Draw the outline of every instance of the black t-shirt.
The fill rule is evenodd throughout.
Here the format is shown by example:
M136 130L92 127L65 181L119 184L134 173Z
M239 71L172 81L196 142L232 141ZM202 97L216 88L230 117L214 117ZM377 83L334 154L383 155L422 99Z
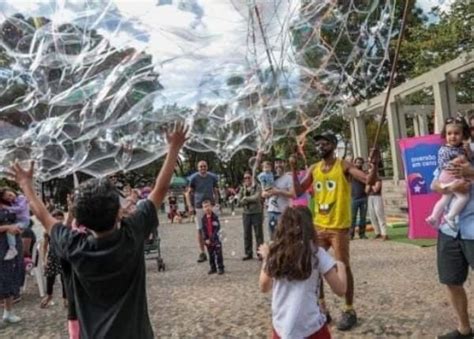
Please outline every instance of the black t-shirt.
M61 224L54 225L51 231L51 246L60 258L71 264L70 277L65 277L71 282L82 338L153 338L153 333L148 314L146 292L146 275L144 253L144 241L158 224L158 220L155 205L148 200L138 206L136 212L126 219L122 220L121 227L106 237L98 239L89 234L73 230Z
M365 188L366 184L354 178L352 178L351 188L352 198L354 199L358 199L367 198L367 194L365 192Z

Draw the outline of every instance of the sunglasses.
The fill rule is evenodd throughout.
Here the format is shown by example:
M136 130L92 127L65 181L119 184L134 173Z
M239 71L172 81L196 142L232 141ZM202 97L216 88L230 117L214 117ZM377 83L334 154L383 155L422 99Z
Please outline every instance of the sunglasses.
M464 123L465 121L466 120L462 117L455 117L457 118L450 117L445 120L445 124L450 124L455 122L460 123Z

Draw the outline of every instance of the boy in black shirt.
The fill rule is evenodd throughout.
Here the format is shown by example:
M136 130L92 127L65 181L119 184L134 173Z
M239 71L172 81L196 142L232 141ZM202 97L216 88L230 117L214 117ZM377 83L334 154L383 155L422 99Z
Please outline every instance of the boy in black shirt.
M139 205L135 213L121 220L119 192L108 179L93 179L83 183L75 193L73 210L77 225L88 228L88 233L73 230L57 222L48 211L41 200L37 197L33 185L33 162L27 171L16 163L11 167L11 173L29 201L32 211L50 235L52 248L61 259L69 263L72 269L64 274L69 274L79 322L81 338L153 338L153 332L148 315L145 280L144 241L158 224L156 209L159 208L167 192L179 152L186 139L187 128L178 123L173 130L167 133L169 148L164 164L157 178L156 183L146 202Z
M209 256L210 270L207 274L212 274L216 273L218 268L218 274L224 274L224 269L222 249L222 244L219 238L220 226L219 218L213 211L213 207L211 201L207 200L203 200L202 204L204 215L202 219L202 227L201 231L202 233L203 239L207 248ZM217 263L217 269L215 268Z

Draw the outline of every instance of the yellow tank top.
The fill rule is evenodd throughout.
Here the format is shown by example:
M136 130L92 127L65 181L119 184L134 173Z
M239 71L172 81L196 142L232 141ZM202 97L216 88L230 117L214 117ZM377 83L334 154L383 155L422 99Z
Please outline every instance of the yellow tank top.
M351 227L351 186L344 173L342 160L336 159L335 163L329 172L325 173L322 170L322 162L317 163L314 168L312 174L314 194L314 214L313 222L316 227L330 228L335 229L345 229Z

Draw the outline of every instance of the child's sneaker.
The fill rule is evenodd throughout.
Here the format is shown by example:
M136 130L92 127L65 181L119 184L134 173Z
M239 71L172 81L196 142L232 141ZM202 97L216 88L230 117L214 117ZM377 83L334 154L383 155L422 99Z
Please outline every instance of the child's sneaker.
M3 316L3 322L12 324L20 322L22 319L19 317L13 314L9 314L8 316Z
M15 247L10 247L7 252L4 258L5 261L11 260L15 258L18 254L18 252Z
M197 262L199 263L207 261L207 257L205 253L203 251L198 257L198 258Z

